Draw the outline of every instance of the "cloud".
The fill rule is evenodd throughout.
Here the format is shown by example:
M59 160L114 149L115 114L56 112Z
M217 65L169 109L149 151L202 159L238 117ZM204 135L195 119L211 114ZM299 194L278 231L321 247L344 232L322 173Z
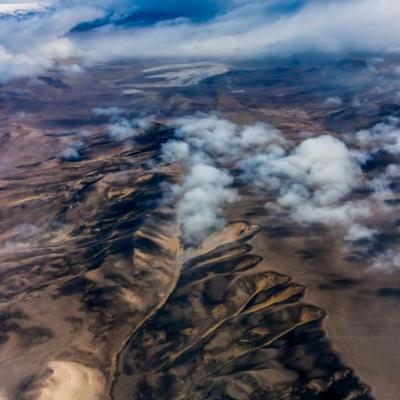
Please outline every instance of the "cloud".
M360 173L360 169L353 161L351 156L343 142L331 136L324 135L314 138L306 139L288 155L281 152L277 152L273 154L267 153L261 153L256 156L243 160L242 166L245 171L249 173L248 178L255 172L254 179L257 181L265 181L272 177L283 178L289 178L294 184L303 183L315 190L313 195L318 202L323 203L336 200L349 192ZM350 175L347 174L346 167L350 167Z
M221 170L213 166L202 164L196 164L190 168L190 170L182 185L175 187L175 192L180 198L177 205L177 214L183 233L183 239L186 244L194 245L198 244L214 230L223 227L224 223L222 216L223 211L226 205L234 202L237 198L237 191L231 188L233 179L227 171Z
M141 134L141 131L146 130L151 124L151 118L143 118L129 119L123 115L127 112L118 107L112 106L107 108L98 107L91 110L96 115L105 117L109 117L110 122L107 127L109 135L111 139L118 142L122 142L133 139Z
M59 159L63 161L71 161L69 162L75 161L79 161L81 158L79 151L75 148L73 147L66 147L59 155Z
M65 8L50 13L38 14L24 18L6 18L0 19L0 83L15 78L35 76L42 74L47 70L55 67L58 60L64 60L73 56L76 52L75 46L67 36L69 31L78 23L100 17L102 13L99 9L83 6L71 9Z
M343 105L343 102L341 98L337 96L333 96L327 98L324 103L325 106L334 108L339 107Z
M372 151L384 150L391 154L396 155L400 154L400 119L392 117L385 122L380 123L369 129L362 130L356 133L356 140L357 144Z
M278 129L273 128L271 125L259 123L252 125L240 125L214 115L205 115L199 114L196 116L174 119L172 122L176 130L176 136L190 145L193 150L202 152L206 155L214 159L222 159L240 157L244 151L256 148L258 146L263 146L269 149L285 144L285 140Z
M244 125L239 125L214 115L199 114L195 116L174 119L171 124L175 129L175 139L169 141L162 146L162 161L169 163L182 162L188 167L188 173L181 185L173 188L173 192L178 199L177 205L178 217L183 233L184 242L188 245L196 246L204 240L211 231L224 226L223 211L226 206L237 200L238 196L237 192L233 187L234 179L224 166L225 163L234 161L241 158L244 152L262 146L269 148L286 143L280 131L266 124Z
M177 198L177 208L178 218L183 234L183 241L190 246L197 246L214 230L224 226L223 211L227 204L233 203L237 198L237 191L232 187L234 180L228 171L221 165L228 149L232 147L235 153L241 149L235 149L233 145L243 138L242 129L229 121L221 119L216 116L211 116L199 114L198 116L179 118L170 122L175 129L175 139L169 141L162 146L162 161L169 163L179 162L186 165L188 172L181 185L177 185L172 188L172 192Z
M14 226L8 231L8 239L2 246L0 250L0 254L5 254L17 251L22 249L27 248L36 240L41 237L43 233L40 228L36 225L28 223L18 225Z
M75 76L80 74L84 72L84 69L80 66L77 64L66 64L68 65L64 65L60 66L59 70L65 75L68 76Z
M372 229L357 223L355 223L350 226L344 240L351 242L355 242L359 241L370 240L379 233L376 229Z
M125 96L131 95L135 95L142 94L143 92L142 90L136 89L132 88L134 89L127 89L122 91L122 94Z
M132 122L125 118L119 118L114 120L114 122L108 125L109 134L112 139L116 141L125 141L133 138L139 135L138 130L133 126Z
M400 28L397 23L400 13L396 0L354 0L350 2L338 0L334 1L307 1L294 12L273 14L269 13L265 2L238 3L228 11L202 23L195 23L190 20L175 20L139 28L117 29L105 29L90 33L84 37L76 36L77 47L95 59L104 60L132 55L139 56L165 56L226 57L238 58L272 54L289 54L310 51L321 51L325 53L361 51L372 52L384 52L397 51Z
M162 145L162 158L164 162L169 163L188 162L190 155L190 148L188 144L184 142L175 140L171 140L166 143Z
M51 2L40 1L32 2L34 1L22 2L15 2L11 1L7 2L0 3L0 15L4 17L5 16L26 15L33 12L44 12L50 6Z
M355 221L367 217L370 211L367 203L347 200L352 191L363 184L361 167L357 155L350 151L342 141L329 135L325 135L314 138L306 139L289 153L283 152L266 152L244 158L239 164L244 171L243 180L248 181L271 190L276 196L276 205L268 204L269 209L278 206L289 211L292 218L298 222L308 224L316 223L331 224L340 224L350 227Z
M175 129L175 139L169 141L162 146L162 161L169 163L181 162L186 165L188 172L181 185L172 187L172 192L177 198L178 219L182 228L184 242L188 245L197 246L212 230L223 227L224 221L222 215L225 207L237 199L237 192L233 187L234 179L224 166L228 162L232 162L241 158L244 152L262 146L269 148L286 143L280 131L266 124L244 125L239 125L214 115L199 114L194 116L172 119L171 124Z
M400 173L400 167L396 162L396 158L400 153L400 120L395 117L388 117L382 122L377 124L370 128L359 131L354 134L348 135L347 140L354 146L358 147L365 160L373 165L374 171L373 177L368 182L368 186L373 193L372 196L376 201L389 201L397 197L394 184Z
M311 224L340 225L346 230L346 241L354 241L373 236L376 230L367 228L363 222L370 217L372 208L376 208L375 201L382 200L372 196L370 199L351 199L354 189L367 187L372 184L363 173L362 166L367 156L359 150L349 148L341 139L328 135L306 138L296 146L286 140L278 129L266 124L241 125L222 118L217 115L198 115L171 120L171 124L175 129L175 138L162 146L162 161L169 163L181 162L186 165L190 176L194 167L206 165L223 172L226 177L228 167L240 171L239 179L246 185L255 185L275 196L275 202L267 204L267 208L287 212L290 218L302 224ZM227 198L219 194L233 189L233 177L219 186L217 180L213 189L204 190L200 179L198 183L198 190L194 190L196 185L190 185L190 196L186 197L187 176L179 189L174 192L190 203L190 213L181 213L180 218L185 237L187 232L191 244L199 243L210 228L221 225L221 207L235 200L235 195ZM199 195L199 199L207 204L207 221L218 221L208 225L208 229L199 229L196 237L190 229L191 223L185 221L201 220L203 205L196 208L193 192ZM387 173L394 173L392 167Z
M384 270L385 272L389 271L390 272L400 268L400 252L392 249L390 249L378 255L373 259L373 263L372 267L375 269L380 270Z
M76 140L63 149L58 156L58 159L62 161L74 162L82 160L81 151L84 147L85 146L83 142L79 140Z
M369 187L373 192L372 197L378 200L384 201L392 199L395 195L394 191L392 187L393 183L400 175L400 166L395 164L389 164L384 170L384 171L379 173L375 176L369 181Z
M124 113L125 111L116 106L112 106L107 108L99 107L93 108L92 112L96 115L100 116L113 117L118 117Z
M241 58L275 54L286 55L311 51L329 53L361 51L373 53L398 51L400 9L396 0L363 0L343 1L339 0L277 1L198 1L194 3L182 0L146 1L87 1L83 7L77 0L54 1L39 12L20 17L0 18L0 74L2 82L14 78L37 75L57 66L59 61L74 57L82 64L87 65L95 62L147 56L152 57L164 57ZM198 79L199 72L186 70L179 73L170 71L158 74L160 78L180 84ZM214 67L214 74L222 72L222 67ZM85 23L86 29L75 29ZM202 71L203 75L212 71ZM144 19L146 24L138 23Z

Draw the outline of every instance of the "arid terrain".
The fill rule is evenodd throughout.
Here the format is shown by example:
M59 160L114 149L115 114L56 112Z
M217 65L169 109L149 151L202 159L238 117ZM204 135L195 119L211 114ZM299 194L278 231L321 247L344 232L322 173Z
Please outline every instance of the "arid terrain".
M176 118L197 115L216 115L241 126L264 124L277 129L292 150L307 138L328 135L351 142L348 135L382 122L386 117L400 118L396 79L390 74L392 61L372 66L362 59L331 60L310 66L292 58L284 62L273 60L234 65L198 63L180 68L173 59L166 68L150 60L95 65L83 73L67 75L54 71L38 78L21 80L0 86L0 400L134 400L138 399L287 400L396 400L400 387L397 377L400 366L399 270L372 267L383 251L399 249L399 177L392 175L390 198L385 200L387 211L367 216L368 225L380 230L373 242L361 238L349 246L343 226L314 222L303 225L285 210L265 206L276 199L265 183L253 185L241 177L239 156L218 149L192 158L216 155L214 164L231 172L235 197L215 206L222 219L195 244L187 240L188 225L182 222L177 197L185 197L191 164L165 158L165 145L178 140ZM378 152L361 166L371 183L387 166L399 163L398 153ZM371 189L355 187L343 197L348 201L368 201ZM380 73L379 94L371 79ZM255 141L245 152L263 147ZM190 144L197 147L198 136Z

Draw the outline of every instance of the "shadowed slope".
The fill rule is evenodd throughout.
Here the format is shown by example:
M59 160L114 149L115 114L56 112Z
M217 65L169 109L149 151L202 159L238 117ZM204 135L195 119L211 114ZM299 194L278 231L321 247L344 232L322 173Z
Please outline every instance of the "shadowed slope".
M369 399L368 388L358 382L351 371L345 368L331 350L320 326L325 314L321 308L302 303L303 287L291 282L289 277L273 272L251 272L254 268L262 259L249 253L251 246L245 243L258 231L259 227L240 223L231 225L207 243L197 254L193 252L183 267L181 276L174 291L164 306L135 333L120 356L117 377L113 386L113 399L266 399L349 399ZM213 248L209 243L214 243L218 246Z

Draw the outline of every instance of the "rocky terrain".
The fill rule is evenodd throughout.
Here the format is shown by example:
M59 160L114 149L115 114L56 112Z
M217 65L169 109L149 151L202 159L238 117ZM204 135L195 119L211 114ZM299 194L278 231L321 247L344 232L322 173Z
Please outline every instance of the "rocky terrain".
M252 66L253 70L201 64L177 74L174 64L152 73L150 61L99 65L82 75L63 76L56 72L39 78L1 86L0 95L0 399L40 400L208 399L244 400L279 399L372 399L388 390L388 400L398 384L388 371L381 387L372 381L376 372L363 352L371 351L380 367L393 346L399 343L397 322L389 317L383 333L368 317L378 318L383 309L391 317L397 313L399 290L392 277L381 273L364 274L365 255L343 261L337 231L318 226L304 228L291 222L286 215L269 213L264 206L270 195L239 181L234 184L241 197L223 212L226 223L195 246L187 245L176 214L176 199L167 191L184 180L186 165L162 162L162 146L176 135L168 117L216 111L237 123L266 122L280 129L288 140L300 143L299 131L339 136L351 127L354 131L377 123L385 115L398 116L400 107L393 104L390 93L383 91L380 99L369 103L369 112L356 107L328 106L322 101L338 94L346 100L354 90L365 99L374 99L371 88L348 83L348 76L356 71L367 75L363 65L351 61L320 66L319 72L295 63L285 68ZM332 68L344 70L337 82L322 87L318 77L333 74ZM381 242L397 244L398 234L384 222L385 232ZM363 301L369 308L361 312L345 312L346 307L362 308ZM390 344L382 344L389 335Z

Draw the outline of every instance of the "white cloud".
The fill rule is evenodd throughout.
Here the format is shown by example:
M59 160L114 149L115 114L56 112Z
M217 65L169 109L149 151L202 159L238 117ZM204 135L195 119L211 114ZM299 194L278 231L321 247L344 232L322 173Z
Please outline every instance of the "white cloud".
M336 52L362 51L367 52L391 52L399 50L398 38L400 34L400 9L396 0L311 1L297 11L289 14L269 15L265 2L232 2L228 11L209 20L194 23L187 19L164 21L145 27L125 28L109 25L89 31L70 33L71 29L83 22L94 21L104 16L107 8L111 6L117 11L120 6L122 11L132 8L132 3L125 1L115 3L96 1L85 2L88 6L79 6L78 1L56 1L42 13L22 18L7 18L0 20L0 74L3 81L24 76L34 76L56 66L56 61L76 56L84 64L102 61L146 56L155 57L175 57L240 58L266 54L289 54L307 51ZM154 71L153 77L164 81L170 85L184 85L193 84L206 77L226 72L227 66L216 63L208 66L194 65L178 69ZM32 3L33 8L44 3Z
M113 117L117 117L123 114L125 111L116 106L112 106L107 108L99 107L93 108L92 112L96 115L100 116Z
M239 125L215 115L201 115L176 119L172 122L177 130L177 136L182 139L190 145L193 150L204 152L208 156L215 159L240 157L242 153L258 146L268 147L269 148L284 145L285 141L280 131L267 124L243 125Z
M99 107L93 108L92 111L95 115L107 117L110 119L110 123L108 125L108 132L111 139L120 142L130 140L140 135L141 131L148 129L151 125L151 118L145 118L129 119L124 116L125 110L120 109L119 107L112 106L107 108Z
M354 242L361 240L369 240L373 238L374 236L378 234L378 232L376 229L372 229L354 222L350 227L345 237L346 242L347 241Z
M350 229L357 220L361 220L370 216L370 209L368 203L358 202L347 202L343 204L339 204L327 206L320 206L307 201L306 199L301 199L298 202L291 205L291 214L295 221L307 224L318 223L329 225L341 225L348 229ZM285 206L279 199L278 204Z
M215 115L204 115L200 114L196 116L180 118L171 121L176 131L176 139L163 144L162 155L164 162L182 162L186 164L189 171L181 186L175 187L174 193L179 197L178 204L178 216L182 228L184 241L190 245L198 245L212 230L222 227L224 223L222 216L224 207L237 199L237 191L232 188L233 178L223 166L227 162L232 162L242 157L244 151L250 151L260 146L267 148L274 148L286 142L279 131L266 124L257 124L249 126L236 124Z
M24 15L28 13L35 12L44 12L51 4L51 2L39 1L33 1L29 2L6 2L0 3L0 14L7 15Z
M84 69L80 66L77 64L68 64L60 67L60 71L64 74L68 76L73 76L78 75L84 72Z
M269 18L265 11L265 2L254 4L250 8L245 5L236 7L230 12L203 23L193 23L186 21L160 24L146 28L123 30L106 29L88 36L76 38L77 48L94 59L103 60L112 59L128 55L151 56L177 56L227 57L238 58L263 54L294 53L313 50L325 52L358 51L395 51L399 49L398 39L400 32L398 21L400 17L400 10L396 0L354 0L347 1L311 2L297 12L277 18Z
M188 144L184 142L175 140L170 140L170 141L162 145L162 158L164 162L168 163L187 162L190 156L190 149Z
M390 272L396 270L400 268L400 252L392 249L390 249L378 255L373 259L373 263L372 267L375 269L382 270L386 272Z
M253 181L254 183L268 188L276 193L278 205L290 211L291 216L298 222L307 223L342 224L349 226L356 220L368 216L369 212L368 205L360 202L346 201L346 197L357 187L362 185L362 173L357 157L346 146L343 142L332 136L326 135L307 139L288 154L282 151L268 152L245 158L239 163L244 171L244 179Z
M59 155L59 159L63 161L79 161L81 158L80 154L78 150L78 149L71 147L66 147Z
M354 135L348 135L348 140L352 143L360 148L365 160L371 159L383 151L395 156L400 155L400 121L398 118L388 117L385 122L379 123L369 129L360 130ZM397 164L389 164L382 172L382 167L379 167L372 178L367 184L373 192L372 198L377 201L381 201L390 200L397 196L392 187L393 182L399 177L400 171L400 166Z
M259 146L264 146L265 148L276 147L276 143L282 144L286 143L279 131L266 124L258 124L250 126L236 124L215 115L200 115L176 119L170 122L176 130L175 134L176 138L163 145L162 150L162 158L164 162L183 162L188 167L188 173L181 185L174 188L174 192L178 199L178 217L182 228L184 241L190 245L198 245L212 230L222 227L224 223L222 216L224 206L237 200L237 192L232 188L233 178L223 166L225 162L240 159L244 151L249 151Z
M332 136L325 135L314 138L308 139L303 142L287 157L277 161L274 167L296 181L300 181L313 191L312 196L315 203L323 205L335 203L351 192L357 185L361 184L361 169L356 159L343 142Z
M232 203L237 199L237 194L235 190L231 188L233 179L227 171L221 170L213 166L202 164L196 164L190 168L189 173L181 186L176 188L176 194L180 196L177 206L177 215L183 231L183 239L186 244L193 245L199 244L204 238L214 230L223 227L224 223L222 216L224 208L227 204Z
M339 107L343 105L343 102L341 98L337 96L331 96L326 99L324 103L325 106L334 108Z
M80 151L84 148L84 144L81 140L76 140L63 149L58 156L58 159L62 161L67 161L72 162L81 160L81 155Z
M125 141L132 138L137 137L139 133L137 129L133 126L132 122L125 118L118 118L108 125L109 134L112 139L116 141Z
M400 31L397 23L400 13L395 0L355 0L351 2L335 1L318 3L313 2L296 13L269 19L263 2L247 4L236 3L231 11L202 23L193 23L187 20L164 22L149 27L124 29L108 26L88 32L69 34L70 30L81 22L93 21L104 16L104 9L111 5L98 1L89 2L90 7L80 7L76 1L57 2L45 13L21 20L0 20L0 63L3 80L24 76L34 76L54 67L56 60L77 57L84 63L142 56L161 57L166 56L227 57L238 58L262 54L299 52L310 50L317 50L326 52L359 50L368 51L390 51L398 48L398 38ZM220 63L213 66L196 66L177 71L162 72L153 76L175 86L193 84L206 77L226 72L227 68ZM128 2L122 2L125 9Z
M36 76L43 73L47 70L56 67L56 60L64 60L75 55L76 51L75 45L67 35L70 30L80 22L89 21L101 17L104 13L96 8L82 6L73 8L67 8L47 13L39 14L21 19L9 18L0 19L0 83L14 78Z
M356 142L363 148L376 151L380 149L383 149L392 154L400 154L400 120L397 118L390 118L385 122L380 123L369 129L362 130L356 133Z
M354 189L365 187L371 184L361 170L361 166L367 157L363 151L350 149L342 140L328 135L306 138L296 147L284 139L280 131L266 124L240 125L214 115L200 115L176 119L171 122L176 129L176 139L167 142L163 147L163 162L183 162L188 166L189 172L198 165L206 165L226 171L226 166L242 169L241 180L247 184L254 184L274 194L277 200L266 207L287 211L292 219L303 224L321 223L327 225L339 225L346 229L346 240L353 241L373 236L376 232L362 223L370 217L372 208L376 211L377 198L355 200L350 198ZM211 199L214 193L218 198L219 190L213 189L207 196L208 209L206 213L209 219L215 206L218 211L214 210L214 217L221 223L220 210ZM202 207L197 208L193 205L190 209L192 213L181 213L181 222L186 232L190 224L186 224L186 218L189 214L192 220L201 220ZM200 189L194 192L201 198L205 195L202 185L198 182ZM198 241L203 238L207 230L200 230ZM387 174L393 173L395 167L389 167ZM231 187L224 184L221 189L226 190ZM180 196L187 190L176 191ZM187 187L186 178L181 187ZM191 186L190 192L196 188Z
M381 173L380 173L370 180L369 186L373 192L373 199L384 201L393 198L394 194L391 186L394 179L400 177L400 165L392 164L385 168L385 170Z
M131 95L135 95L142 94L143 92L142 90L136 89L125 89L127 90L123 90L122 93L125 96Z

